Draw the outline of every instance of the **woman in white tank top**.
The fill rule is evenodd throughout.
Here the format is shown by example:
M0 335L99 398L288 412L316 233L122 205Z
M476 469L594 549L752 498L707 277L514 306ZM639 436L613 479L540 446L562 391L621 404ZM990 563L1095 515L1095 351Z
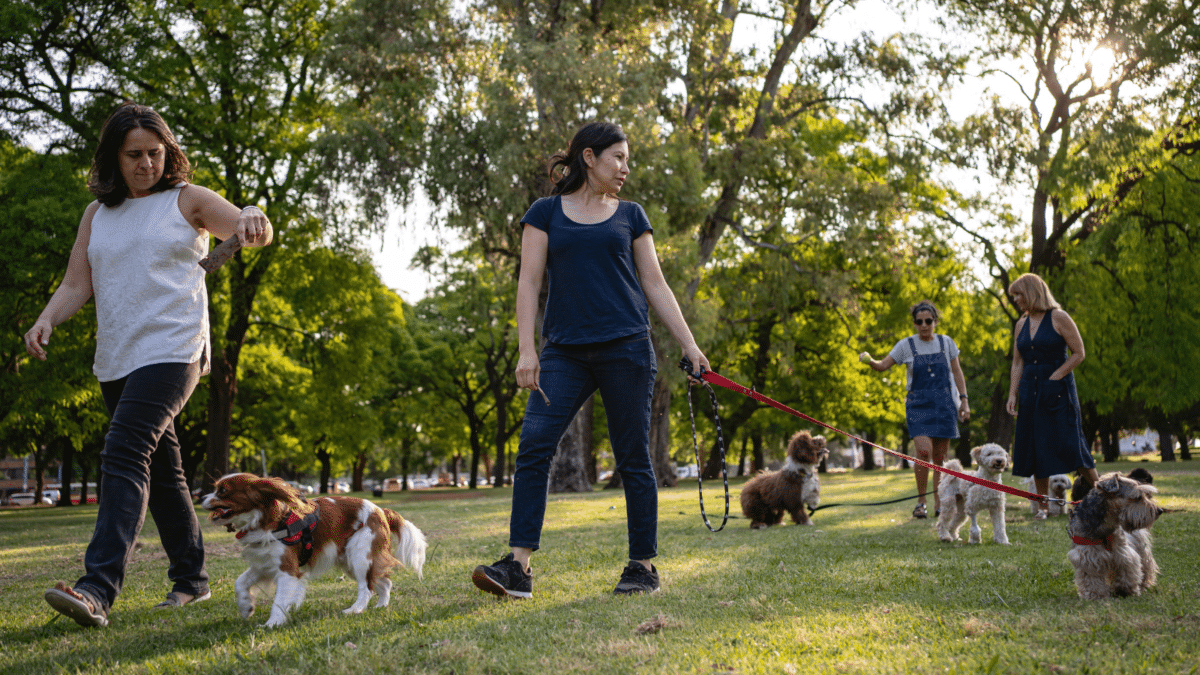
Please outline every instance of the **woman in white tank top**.
M273 240L270 220L255 206L239 209L209 189L187 184L191 166L163 119L149 107L126 102L104 124L87 185L98 199L85 210L62 283L24 339L28 353L44 362L53 328L72 316L94 295L98 322L94 369L112 419L102 454L101 497L94 534L85 556L85 574L71 587L61 582L44 594L51 607L85 626L104 626L124 580L125 566L148 509L155 519L170 565L171 590L160 607L174 607L209 598L202 539L182 467L173 420L191 395L200 376L208 373L210 352L206 286L198 262L207 254L209 234L221 239L237 236L245 246L265 246Z

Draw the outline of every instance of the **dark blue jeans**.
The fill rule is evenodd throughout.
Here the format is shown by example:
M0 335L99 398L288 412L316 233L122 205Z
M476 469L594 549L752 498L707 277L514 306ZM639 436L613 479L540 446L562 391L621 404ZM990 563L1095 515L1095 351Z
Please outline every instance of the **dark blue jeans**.
M160 539L170 563L168 575L173 582L173 591L199 596L209 591L201 532L181 463L180 448L173 422L196 387L199 376L199 364L165 363L142 367L120 380L100 383L111 420L101 457L103 476L95 531L85 554L85 574L75 585L100 601L105 611L112 607L121 589L127 567L148 508L159 530Z
M528 399L515 468L509 546L538 550L546 510L549 468L560 438L584 402L598 389L604 402L611 445L625 491L630 560L645 560L657 556L657 483L649 453L649 437L651 402L656 371L655 355L648 332L606 342L584 345L565 345L547 344L540 356L540 387L551 399L548 407L540 395L532 394Z

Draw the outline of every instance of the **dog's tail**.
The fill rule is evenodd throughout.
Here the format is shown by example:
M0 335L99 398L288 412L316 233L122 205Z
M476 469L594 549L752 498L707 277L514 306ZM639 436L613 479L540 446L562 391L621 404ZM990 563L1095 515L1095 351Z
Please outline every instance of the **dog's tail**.
M423 534L412 522L405 519L397 513L389 509L383 509L390 530L394 536L393 549L393 554L402 564L416 572L419 578L423 578L423 567L426 559L427 543Z
M957 458L946 461L943 465L943 469L944 468L962 473L964 470L962 464Z

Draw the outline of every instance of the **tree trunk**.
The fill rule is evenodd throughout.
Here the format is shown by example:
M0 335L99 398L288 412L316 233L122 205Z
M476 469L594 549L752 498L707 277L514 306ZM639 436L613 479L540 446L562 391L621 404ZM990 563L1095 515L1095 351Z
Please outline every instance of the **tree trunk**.
M319 494L329 494L329 487L331 476L331 454L325 447L321 447L316 450L316 455L320 463L321 468L320 473L320 481Z
M35 488L34 492L35 496L34 504L40 504L45 488L45 478L44 474L48 463L47 458L51 451L47 444L43 444L38 447L34 454L35 462Z
M1176 461L1174 450L1174 444L1173 435L1170 430L1164 425L1158 430L1159 436L1159 441L1161 460L1163 462L1172 462Z
M753 451L753 457L751 467L751 475L755 475L765 469L766 465L765 454L765 447L763 435L761 431L756 431L751 434L751 439Z
M1115 427L1109 430L1108 439L1108 446L1105 450L1103 459L1107 462L1116 462L1120 457L1120 448L1118 431Z
M745 472L746 467L747 451L749 440L747 436L743 436L743 440L741 445L741 449L738 463L737 476L741 477L746 475Z
M352 467L351 486L351 490L356 492L363 491L363 480L365 471L368 461L367 452L360 452L356 457Z
M1183 461L1189 461L1192 459L1190 453L1190 439L1185 433L1180 433L1178 438L1180 453L1180 459Z
M587 477L586 466L586 459L590 454L590 447L592 443L592 428L594 405L594 394L582 406L560 439L550 466L548 481L550 493L579 492L592 492L592 486Z
M677 477L675 471L675 463L672 457L670 438L670 408L672 393L664 371L668 364L659 363L658 374L654 383L651 411L650 439L649 446L652 463L659 487L673 487L677 485ZM661 354L662 350L656 348L656 354Z
M61 461L60 494L57 506L71 506L72 504L70 487L73 481L75 449L73 443L67 442L63 445Z
M88 501L88 486L90 471L89 472L91 462L87 462L80 460L80 474L81 486L79 504L84 506Z
M232 412L236 388L236 364L231 364L225 353L214 353L209 378L209 399L208 412L209 426L207 435L204 474L202 478L202 492L210 493L217 479L229 473L229 464Z
M862 444L862 451L863 459L860 468L867 471L874 470L876 467L874 456L874 447L869 445ZM872 431L864 433L863 438L871 443L876 443L876 434Z

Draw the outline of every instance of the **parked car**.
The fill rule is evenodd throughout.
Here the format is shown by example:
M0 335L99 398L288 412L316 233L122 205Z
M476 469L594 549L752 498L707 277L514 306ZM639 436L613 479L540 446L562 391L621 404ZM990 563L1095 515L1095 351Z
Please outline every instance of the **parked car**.
M38 500L34 492L23 492L10 495L8 502L11 505L27 506L35 504ZM53 502L49 497L43 496L40 500L42 504L53 504Z
M696 464L691 464L683 466L676 466L676 472L677 478L696 478L699 474L699 470Z
M424 489L430 487L430 482L426 479L422 478L418 478L411 481L411 487L414 489Z
M287 484L296 489L303 495L315 494L314 486L302 484L297 481L286 481Z

